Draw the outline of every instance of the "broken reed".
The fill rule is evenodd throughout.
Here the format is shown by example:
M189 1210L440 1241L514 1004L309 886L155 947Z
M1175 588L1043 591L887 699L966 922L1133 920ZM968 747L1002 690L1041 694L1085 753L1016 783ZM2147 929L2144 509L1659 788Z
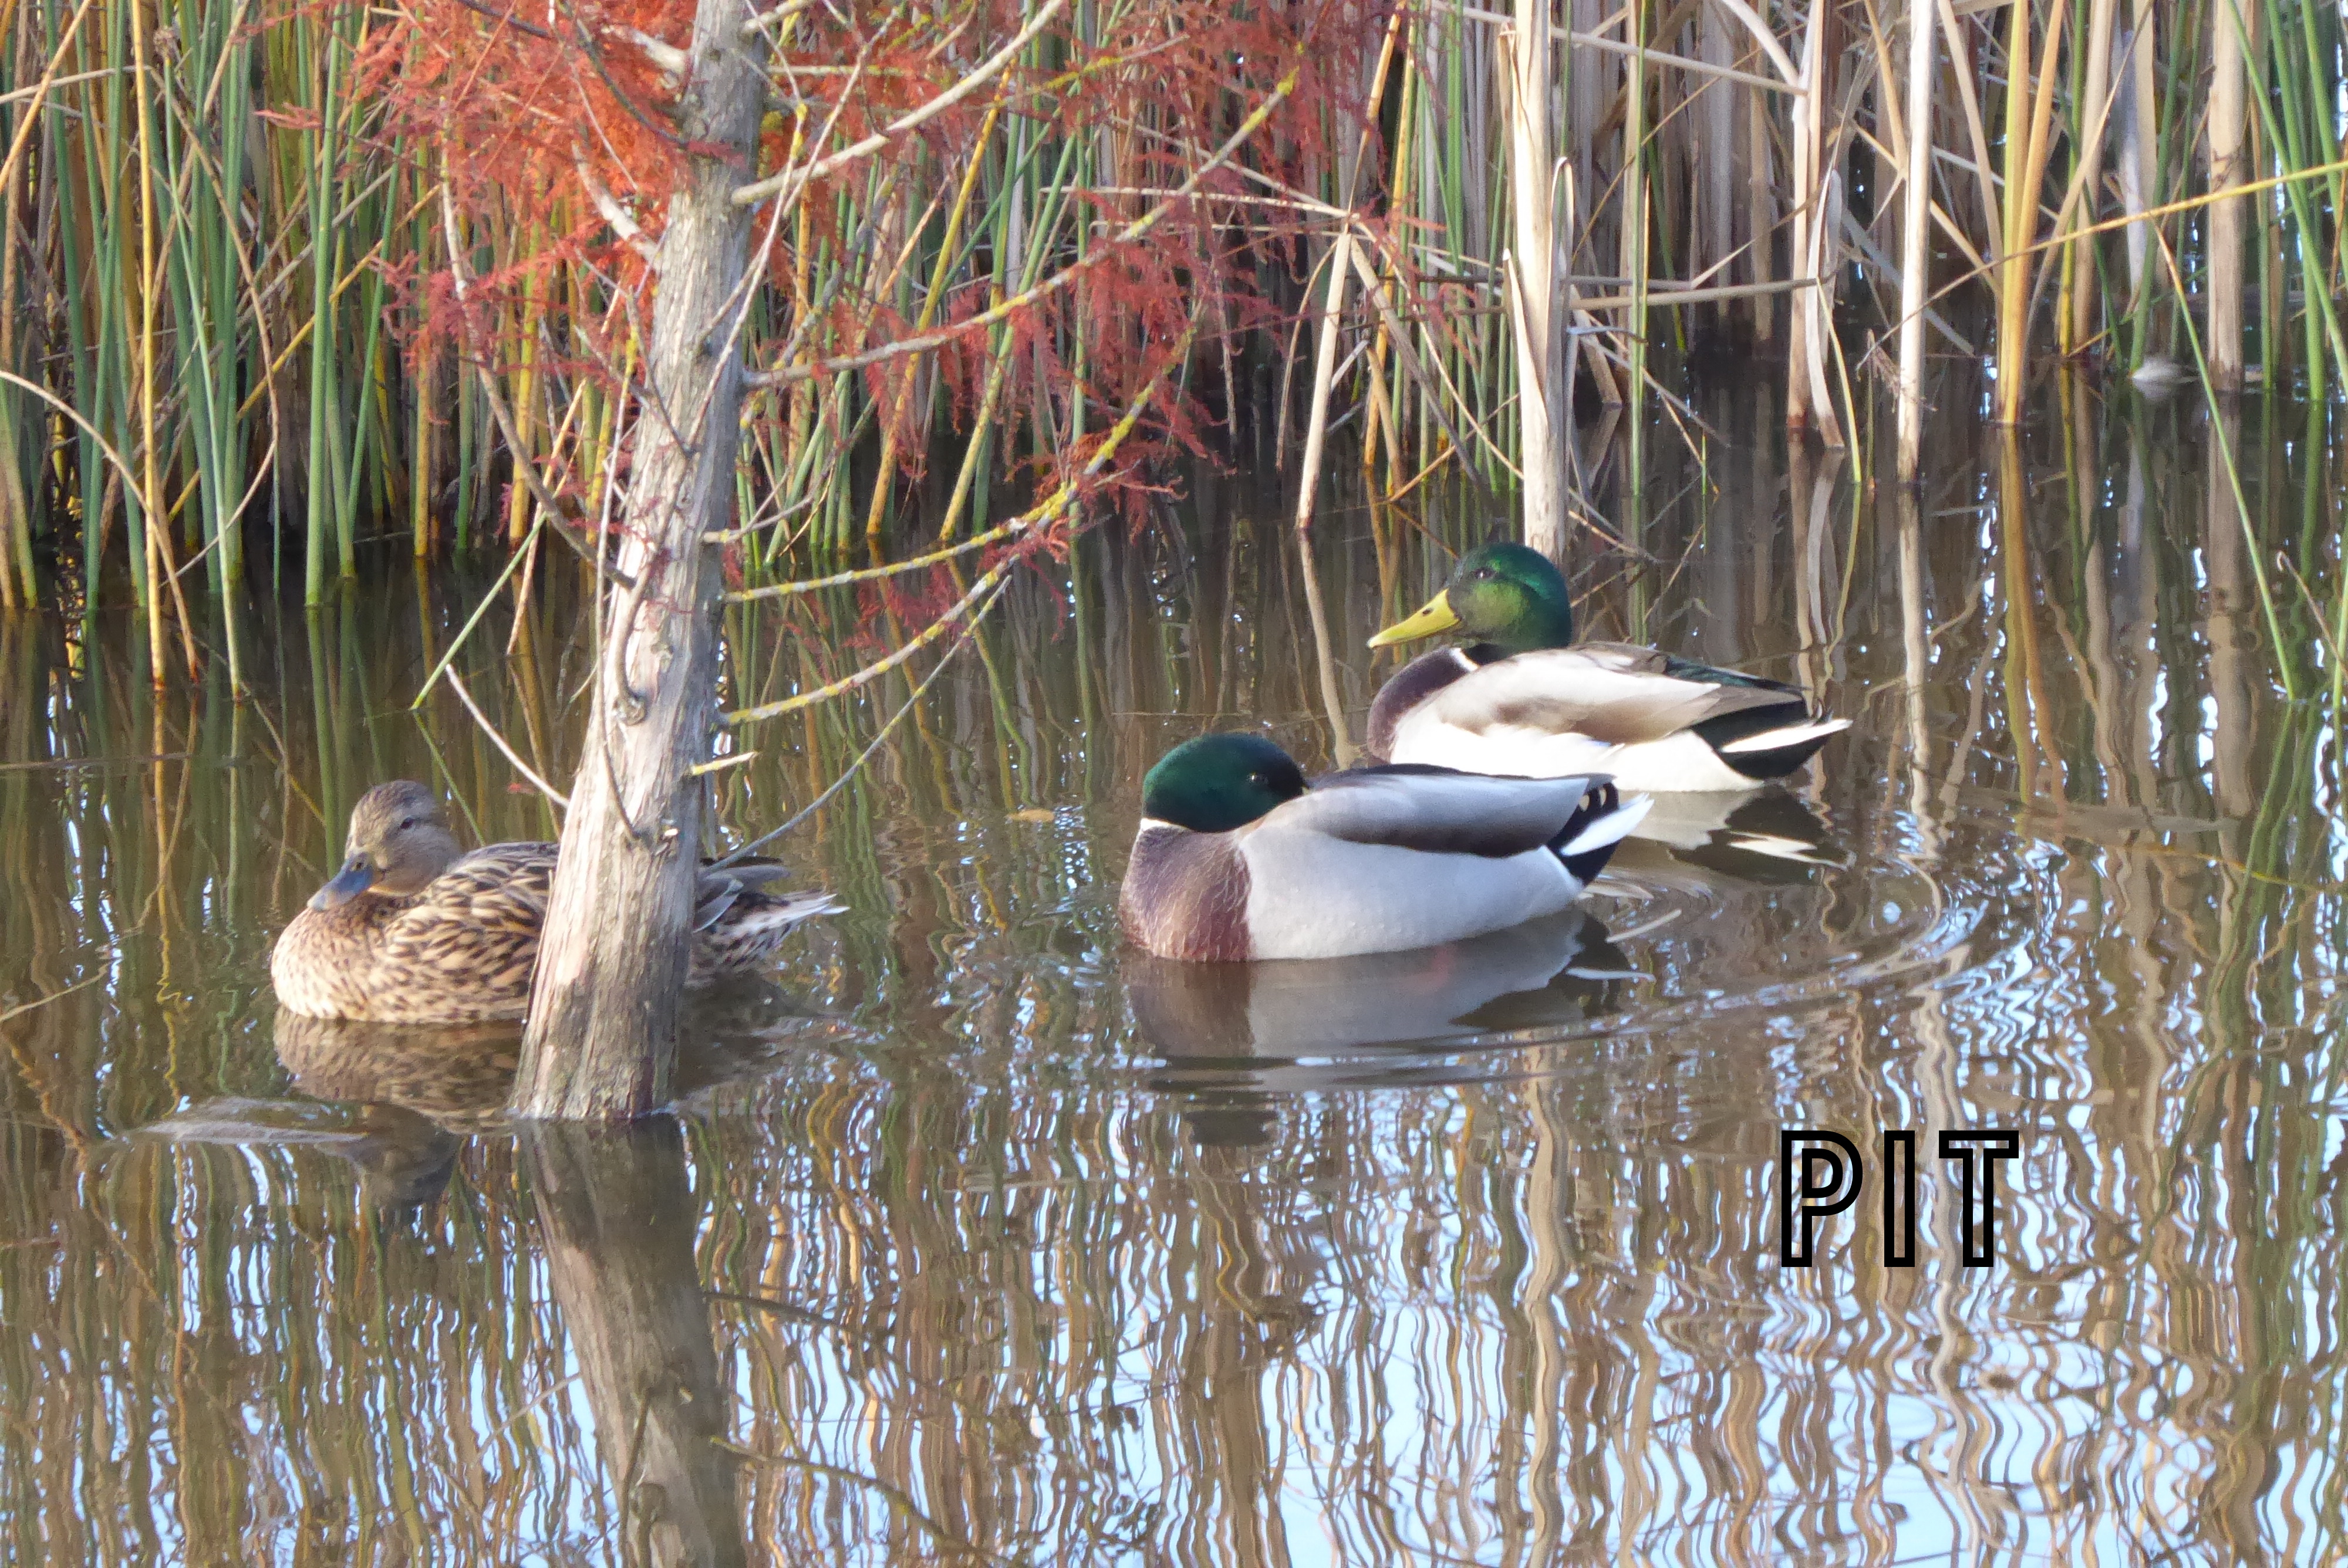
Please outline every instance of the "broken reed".
M2002 7L1938 3L1931 52L1909 49L1904 0L1747 5L1736 0L1560 0L1503 11L1439 1L1345 30L1309 112L1319 138L1262 129L1184 208L1225 243L1189 270L1183 303L1197 335L1179 390L1291 467L1305 447L1305 407L1395 495L1454 463L1498 493L1519 489L1529 409L1556 419L1574 392L1639 407L1656 365L1705 338L1785 357L1789 419L1839 445L1866 375L1844 344L1900 338L1907 169L1929 166L1927 338L1996 359L1999 417L2018 419L2024 376L2054 353L2092 354L2126 369L2183 353L2183 311L2201 316L2212 384L2333 388L2340 375L2342 16L2312 0L2016 0ZM197 660L190 607L217 602L220 647L242 688L241 617L296 584L314 604L387 532L433 560L512 548L532 535L533 489L514 482L514 453L577 525L599 518L633 405L614 393L633 347L609 260L609 197L563 189L442 210L440 149L401 130L380 72L360 73L393 13L275 0L6 0L1 6L0 605L138 603L158 659ZM1179 0L1073 9L1031 0L1021 12L948 3L897 21L934 36L973 28L973 61L1032 27L1016 68L1024 83L886 144L773 220L787 264L756 300L744 346L754 367L819 364L1045 292L1169 195L1153 117L1083 100L1096 45L1214 22ZM973 534L1119 415L1107 360L1136 352L1107 282L1078 282L1073 309L1014 313L933 354L777 382L753 396L740 488L742 570L763 579L860 543ZM873 74L801 59L778 100L802 151ZM451 263L479 290L473 325L454 338L418 331ZM2286 183L2213 203L2212 190L2281 175ZM780 42L810 24L784 6Z

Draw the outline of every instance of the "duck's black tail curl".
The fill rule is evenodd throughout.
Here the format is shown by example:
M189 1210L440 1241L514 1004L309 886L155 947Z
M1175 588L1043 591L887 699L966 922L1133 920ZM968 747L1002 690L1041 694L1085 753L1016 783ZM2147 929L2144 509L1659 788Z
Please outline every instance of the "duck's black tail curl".
M1611 780L1596 779L1550 845L1574 877L1587 886L1608 864L1618 845L1645 815L1651 803L1646 795L1635 795L1626 804Z

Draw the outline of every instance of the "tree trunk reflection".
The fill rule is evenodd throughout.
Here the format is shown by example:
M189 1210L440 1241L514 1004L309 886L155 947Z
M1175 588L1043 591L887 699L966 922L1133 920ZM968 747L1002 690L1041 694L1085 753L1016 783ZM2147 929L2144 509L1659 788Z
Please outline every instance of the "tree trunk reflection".
M602 1459L616 1492L624 1562L719 1567L746 1563L735 1458L722 1445L730 1401L719 1384L716 1349L694 1250L699 1214L687 1182L682 1135L674 1122L659 1121L618 1129L549 1124L529 1127L520 1136L537 1200L537 1215L549 1276L593 1411Z

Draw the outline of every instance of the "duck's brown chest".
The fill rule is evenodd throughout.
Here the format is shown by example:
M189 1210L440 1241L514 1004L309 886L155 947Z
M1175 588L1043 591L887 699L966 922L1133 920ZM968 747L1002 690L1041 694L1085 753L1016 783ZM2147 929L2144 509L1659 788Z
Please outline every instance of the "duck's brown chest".
M369 1003L381 990L376 971L388 922L405 905L406 901L362 896L328 911L304 907L282 932L272 952L271 977L280 1003L294 1013L314 1018L367 1018L380 1015Z
M1120 893L1120 923L1128 938L1152 955L1192 961L1244 960L1253 957L1246 915L1251 884L1247 867L1229 835L1194 833L1155 825L1139 833Z

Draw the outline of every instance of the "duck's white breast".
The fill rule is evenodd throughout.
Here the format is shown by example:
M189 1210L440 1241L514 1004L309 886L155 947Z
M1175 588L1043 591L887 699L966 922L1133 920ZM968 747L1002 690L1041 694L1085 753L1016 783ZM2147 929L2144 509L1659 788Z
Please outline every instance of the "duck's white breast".
M1247 917L1254 958L1330 958L1423 947L1495 930L1568 907L1582 888L1555 856L1543 849L1500 858L1426 852L1337 839L1269 825L1240 842L1250 875Z

